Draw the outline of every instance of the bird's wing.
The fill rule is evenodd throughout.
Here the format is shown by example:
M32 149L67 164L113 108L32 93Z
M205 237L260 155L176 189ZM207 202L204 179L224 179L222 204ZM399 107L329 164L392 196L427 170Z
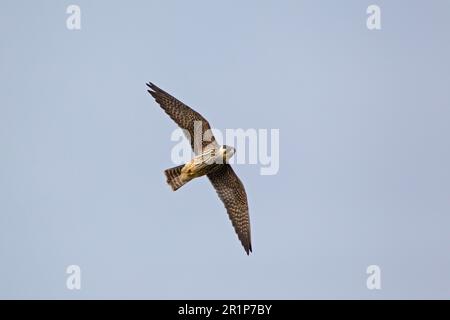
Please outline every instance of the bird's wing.
M235 231L247 254L252 251L249 214L246 192L242 183L229 164L225 164L219 169L207 175L212 184L216 190L219 197L224 204Z
M178 126L184 130L193 150L197 154L201 154L203 148L204 148L212 143L216 147L218 146L212 133L209 123L203 116L180 101L150 82L146 84L149 88L148 92L153 96L156 101L167 114L176 122ZM198 127L197 132L202 134L197 139L195 136L195 125L196 121ZM209 129L209 137L208 135L203 142L204 135Z

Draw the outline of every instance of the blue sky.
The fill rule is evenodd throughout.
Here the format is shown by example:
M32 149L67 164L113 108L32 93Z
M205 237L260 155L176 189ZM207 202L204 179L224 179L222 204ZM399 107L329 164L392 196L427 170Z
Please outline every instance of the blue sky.
M241 2L179 1L1 1L0 8L0 298L288 298L449 298L449 291L450 157L450 89L449 1L254 1ZM259 165L234 165L246 187L249 200L254 253L247 257L238 242L222 204L206 179L193 181L175 193L166 185L163 170L171 166L170 154L175 143L169 139L176 126L148 95L144 83L152 81L199 111L218 129L235 128L280 129L280 170L276 176L261 176ZM75 263L82 269L82 290L66 289L66 267ZM382 30L370 31L366 28L366 8L372 4L380 5ZM72 3L81 7L81 30L70 31L66 27L66 7ZM374 264L381 267L382 290L366 289L366 267Z

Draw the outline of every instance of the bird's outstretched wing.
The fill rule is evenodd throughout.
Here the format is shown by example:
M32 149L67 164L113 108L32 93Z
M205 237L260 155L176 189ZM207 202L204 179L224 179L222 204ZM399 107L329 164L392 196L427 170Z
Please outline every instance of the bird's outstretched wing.
M219 197L224 204L233 226L247 254L252 251L250 226L249 213L246 193L242 183L229 164L225 164L219 169L207 175L212 184L216 190Z
M167 114L175 121L178 126L184 130L193 150L196 154L200 154L204 148L212 143L217 147L217 144L213 135L208 121L200 114L155 85L150 82L146 84L149 88L148 92L153 96L156 101ZM195 135L195 123L198 123L198 127L197 131L202 134L197 138ZM209 129L209 136L208 134L204 140L204 135Z

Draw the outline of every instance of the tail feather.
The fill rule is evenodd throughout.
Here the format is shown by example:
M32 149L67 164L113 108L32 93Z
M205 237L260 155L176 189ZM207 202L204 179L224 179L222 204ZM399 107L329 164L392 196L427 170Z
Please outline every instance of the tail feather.
M182 178L181 171L184 166L185 165L181 165L176 167L170 168L164 171L165 174L167 179L167 183L171 186L172 190L175 191L185 184L188 181L183 180Z

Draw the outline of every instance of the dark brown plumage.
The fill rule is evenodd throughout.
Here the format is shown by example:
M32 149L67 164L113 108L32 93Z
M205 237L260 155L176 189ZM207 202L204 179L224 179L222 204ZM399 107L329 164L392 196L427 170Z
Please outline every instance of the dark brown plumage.
M252 251L250 226L248 205L246 192L242 183L229 164L224 164L221 169L207 175L212 184L216 190L219 197L224 204L233 226L247 254Z
M214 136L211 136L211 141L203 141L202 146L194 146L194 125L195 121L200 121L202 124L202 128L201 132L203 135L206 131L211 129L207 120L203 116L169 94L152 83L151 82L146 85L152 90L147 90L155 99L160 106L181 129L186 130L189 135L186 135L191 144L193 150L196 154L200 153L198 151L205 147L212 142L212 143L216 144Z
M244 186L229 164L222 164L219 169L213 171L207 174L208 177L225 207L237 235L245 250L247 255L252 251L250 225L247 197ZM148 83L149 90L148 91L165 112L176 122L179 127L185 130L188 134L187 136L190 141L193 151L197 154L201 153L204 148L212 143L217 147L219 146L211 134L211 141L203 141L202 146L194 146L194 121L201 121L202 127L202 134L211 128L209 124L203 116L152 83ZM177 178L176 172L181 172L181 168L173 168L166 170L166 176L169 182ZM171 184L174 191L182 185L176 184Z

